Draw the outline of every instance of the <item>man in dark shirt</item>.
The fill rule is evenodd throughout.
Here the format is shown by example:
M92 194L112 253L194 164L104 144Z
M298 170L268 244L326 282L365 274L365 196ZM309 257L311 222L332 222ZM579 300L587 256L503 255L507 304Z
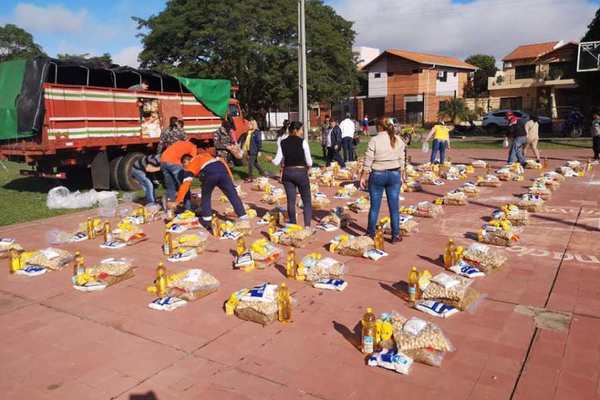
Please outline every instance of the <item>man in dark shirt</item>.
M328 167L332 161L336 161L343 169L345 167L345 163L343 159L340 154L340 151L342 143L342 132L335 119L331 118L330 123L330 129L328 138L327 143L327 158L326 163Z
M517 160L521 165L525 166L526 160L523 154L523 149L527 142L527 132L525 128L525 121L523 119L519 119L516 123L510 126L509 137L512 141L509 151L508 163L511 164Z
M187 140L187 136L183 130L179 125L179 121L177 117L173 116L170 119L169 127L163 130L160 136L160 140L157 149L157 154L160 155L164 150L175 142L183 140Z

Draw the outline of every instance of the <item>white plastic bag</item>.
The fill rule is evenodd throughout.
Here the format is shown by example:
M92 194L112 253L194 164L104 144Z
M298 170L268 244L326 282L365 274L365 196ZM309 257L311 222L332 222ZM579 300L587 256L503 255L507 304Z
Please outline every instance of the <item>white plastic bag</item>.
M509 141L507 137L505 137L503 141L503 146L504 148L508 148L509 146Z
M425 142L422 143L421 150L424 153L428 153L429 151L429 143L425 141Z
M82 193L78 191L74 192L70 192L66 187L60 186L52 189L48 192L47 201L47 207L50 209L73 209L93 207L100 202L100 206L107 209L106 212L110 214L108 208L113 208L111 216L114 216L117 202L117 192L98 192L93 189L87 192Z

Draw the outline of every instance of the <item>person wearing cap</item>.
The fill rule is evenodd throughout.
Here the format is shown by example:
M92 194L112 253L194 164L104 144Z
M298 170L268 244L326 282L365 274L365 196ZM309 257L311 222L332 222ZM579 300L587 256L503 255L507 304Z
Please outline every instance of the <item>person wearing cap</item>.
M182 157L185 155L195 156L198 152L197 147L189 141L178 141L169 146L162 154L160 159L161 167L161 171L163 175L167 199L170 202L174 201L177 194L177 191L181 183L180 174L183 168L181 161Z
M211 224L213 211L211 202L212 194L215 188L219 188L230 202L237 216L241 219L248 219L246 211L234 185L231 171L225 162L220 157L215 157L207 151L201 150L193 156L189 154L184 154L181 158L181 162L183 167L182 180L174 202L178 205L182 205L188 194L194 177L198 177L202 185L201 194L201 208L200 212L203 226L208 228Z
M148 176L148 174L155 173L160 171L160 161L157 155L151 154L137 159L134 163L131 170L132 178L139 182L140 185L144 191L146 204L151 204L156 203L153 181Z

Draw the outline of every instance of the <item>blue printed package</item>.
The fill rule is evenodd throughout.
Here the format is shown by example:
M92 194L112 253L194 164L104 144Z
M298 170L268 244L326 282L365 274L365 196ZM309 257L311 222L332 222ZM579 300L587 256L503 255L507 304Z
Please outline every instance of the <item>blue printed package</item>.
M468 263L463 260L462 259L459 263L451 267L450 270L454 272L459 275L469 278L483 277L486 274L477 268Z
M378 366L387 369L395 371L402 374L408 374L413 363L412 359L401 352L397 352L396 350L390 350L384 349L383 351L372 354L368 360L368 365L373 367Z
M242 301L250 301L269 302L273 302L275 299L275 293L278 286L273 284L263 283L252 288L246 293L241 296L240 299Z
M447 318L455 314L460 310L454 307L441 302L439 302L432 300L420 300L415 303L415 308L430 315L442 318Z
M313 286L316 288L332 290L343 291L347 286L347 282L343 280L339 279L324 279L314 282Z

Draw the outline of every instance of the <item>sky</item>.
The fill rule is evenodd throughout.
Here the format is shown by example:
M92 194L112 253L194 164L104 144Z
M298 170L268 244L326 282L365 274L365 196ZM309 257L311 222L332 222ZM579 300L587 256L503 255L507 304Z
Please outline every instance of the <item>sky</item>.
M600 0L324 0L343 17L354 22L357 37L355 46L375 47L381 49L394 48L453 56L463 58L475 53L491 54L499 59L521 44L560 40L578 40L584 33L595 12L600 6ZM69 53L98 55L109 52L117 64L137 66L137 56L141 49L140 39L136 37L136 24L130 16L147 17L160 12L165 7L166 0L0 0L0 24L13 23L29 31L47 54Z

